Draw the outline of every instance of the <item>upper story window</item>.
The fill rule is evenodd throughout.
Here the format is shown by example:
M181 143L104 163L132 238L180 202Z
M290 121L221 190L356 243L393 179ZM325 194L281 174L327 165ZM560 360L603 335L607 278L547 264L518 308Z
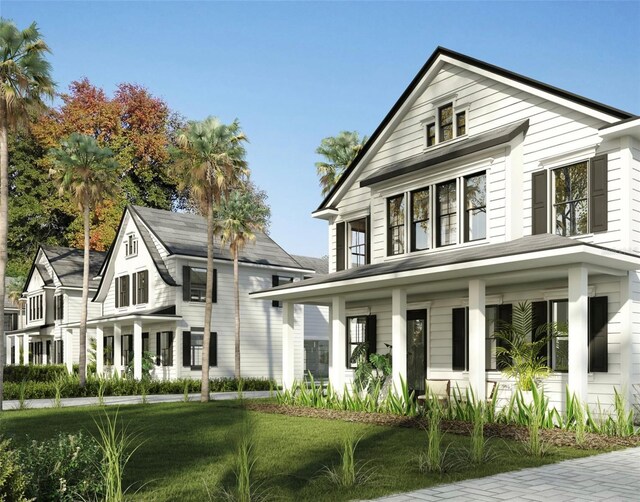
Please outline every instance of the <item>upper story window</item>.
M465 135L467 122L466 114L466 110L456 110L452 102L442 106L437 109L437 115L433 122L428 122L425 126L426 142L427 148L443 142Z
M200 302L204 303L206 300L206 288L207 272L206 268L183 266L183 301L192 302ZM213 280L212 299L213 303L217 303L217 269L213 269Z
M4 317L4 331L12 331L18 329L18 313L11 313L5 312Z
M361 266L369 263L369 216L364 217L345 222L338 222L336 226L336 271Z
M392 197L387 200L387 215L388 249L388 255L396 255L405 253L405 194Z
M126 237L125 244L125 256L127 257L136 256L138 253L138 240L135 234L130 234Z
M44 295L42 293L28 298L28 313L29 321L41 321L44 317L44 307L43 305Z
M148 270L145 270L132 274L132 287L133 299L132 303L135 305L144 304L148 303L149 299Z
M532 173L531 204L532 234L543 234L549 232L549 220L554 234L565 236L571 236L608 231L608 172L607 155L605 154L580 162L551 169L544 169ZM549 211L548 200L553 204ZM551 183L550 198L548 187Z
M61 294L54 296L53 302L54 310L54 320L62 320L64 316L64 296Z
M273 275L272 278L272 287L276 287L280 285L289 284L295 281L294 280L293 277L288 277ZM277 300L272 300L272 306L280 308L282 307L282 302Z
M403 254L405 250L405 240L409 239L411 252L427 250L436 247L442 247L486 238L486 171L454 179L404 194L394 196L387 199L387 242L388 256ZM410 200L410 215L405 215L405 200L408 196ZM463 196L459 196L459 191L463 191ZM408 228L404 221L408 218Z
M129 282L129 276L127 275L115 278L115 308L128 307L130 303L129 298L129 290L130 286Z

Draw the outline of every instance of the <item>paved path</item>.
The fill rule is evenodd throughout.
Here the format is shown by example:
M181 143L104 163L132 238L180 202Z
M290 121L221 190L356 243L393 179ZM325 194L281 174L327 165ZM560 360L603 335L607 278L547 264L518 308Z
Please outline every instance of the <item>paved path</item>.
M447 501L497 501L501 500L553 502L578 501L640 501L640 448L630 448L624 450L577 459L569 460L554 464L453 483L378 499L387 502Z
M138 404L142 403L142 396L105 396L103 402L107 405L121 405ZM65 398L61 399L61 407L97 405L99 400L95 397L89 397L85 398ZM164 395L148 395L146 398L148 403L153 404L158 403L179 402L184 400L184 394L166 394ZM25 401L25 408L30 409L51 408L55 406L54 399L30 399ZM227 400L238 399L238 392L218 392L216 393L211 393L211 400ZM269 397L269 391L244 391L243 397L249 399ZM19 402L16 400L8 400L3 402L3 410L12 410L19 409ZM200 397L200 393L189 394L189 401L198 401Z

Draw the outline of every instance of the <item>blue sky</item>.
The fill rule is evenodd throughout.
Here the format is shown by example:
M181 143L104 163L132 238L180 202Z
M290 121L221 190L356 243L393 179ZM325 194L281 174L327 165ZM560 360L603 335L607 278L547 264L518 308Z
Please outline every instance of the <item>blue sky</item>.
M228 122L238 117L250 140L248 158L255 182L268 192L272 212L271 236L290 253L320 256L327 253L327 224L310 216L321 200L314 164L319 158L314 152L322 138L347 129L370 135L435 48L439 45L640 115L640 2L162 2L37 2L2 0L0 15L13 20L21 28L36 20L52 50L53 75L61 92L66 90L70 82L85 76L111 94L118 82L140 83L190 120L215 115Z

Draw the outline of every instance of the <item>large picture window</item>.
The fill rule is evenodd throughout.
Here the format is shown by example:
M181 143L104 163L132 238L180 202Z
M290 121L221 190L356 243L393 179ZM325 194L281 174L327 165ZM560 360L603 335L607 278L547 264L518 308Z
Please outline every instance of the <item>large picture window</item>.
M554 194L554 211L555 231L557 235L567 236L580 235L588 232L588 161L575 164L553 170Z
M388 237L388 255L396 255L405 253L405 195L403 194L398 196L392 197L387 200L387 215Z
M430 191L428 187L424 189L415 191L411 193L411 251L418 251L430 248L431 221L430 216Z
M464 203L465 211L465 242L477 240L486 238L486 173L480 173L475 175L469 176L464 178L464 185L465 199Z
M456 179L448 182L437 185L436 189L437 193L436 197L437 217L437 240L438 246L445 246L457 243L457 234L458 230L457 221L458 216L457 209L457 196Z

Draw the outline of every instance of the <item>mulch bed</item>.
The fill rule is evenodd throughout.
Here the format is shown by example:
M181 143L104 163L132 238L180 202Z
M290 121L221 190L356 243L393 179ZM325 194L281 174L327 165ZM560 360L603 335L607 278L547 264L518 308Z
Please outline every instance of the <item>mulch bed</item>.
M427 421L423 418L388 414L357 412L275 404L276 403L248 402L244 405L249 410L290 416L329 419L394 427L425 428ZM587 449L607 450L611 448L640 446L640 436L626 437L616 437L587 433L582 448ZM519 441L526 441L528 437L528 431L526 427L514 425L492 423L484 425L485 437L500 438ZM574 432L560 429L541 429L541 437L545 442L554 446L576 447ZM442 428L444 432L462 435L469 435L471 430L471 423L463 421L442 420Z

